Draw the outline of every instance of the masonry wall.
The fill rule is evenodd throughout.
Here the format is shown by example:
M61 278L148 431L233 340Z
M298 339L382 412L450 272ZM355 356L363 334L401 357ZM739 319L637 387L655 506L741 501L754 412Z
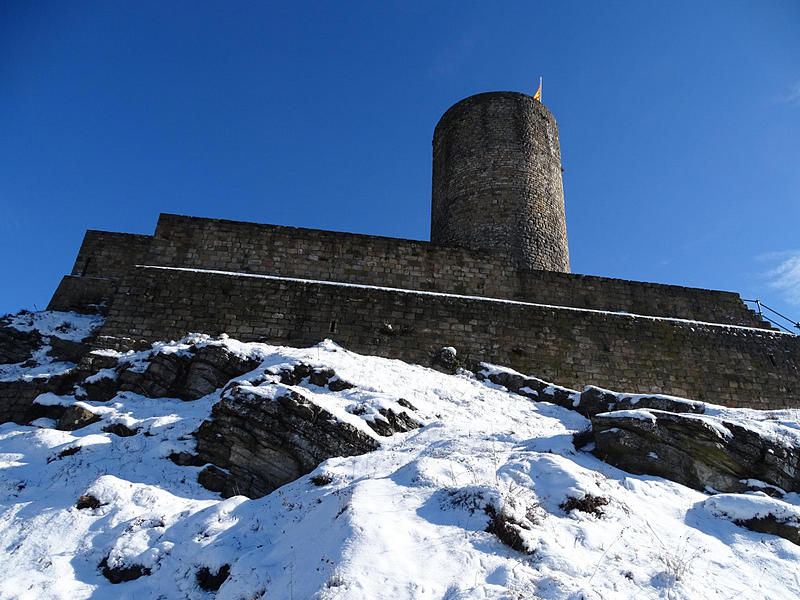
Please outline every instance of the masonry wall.
M764 323L743 304L738 294L733 293L538 270L517 269L502 257L492 252L443 247L420 241L162 214L145 260L146 264L253 273L452 293L474 296L514 299L540 303L658 316L666 316L710 322L765 327Z
M135 264L141 264L150 246L153 236L91 230L87 230L71 273L72 276L81 277L117 278L126 272L129 267Z
M116 288L115 280L106 278L66 276L62 279L46 310L67 311L73 311L81 313L91 313L104 312L114 293Z
M569 262L558 129L555 119L544 105L530 96L516 92L490 92L472 96L458 102L445 112L435 128L433 139L433 155L431 241L437 244L461 246L476 249L492 249L503 253L507 260L523 268L570 272Z
M100 336L152 339L179 338L187 332L227 333L242 340L260 340L278 344L309 345L328 337L355 351L427 364L431 351L447 344L456 347L464 361L484 360L503 364L561 385L576 388L591 384L627 392L660 392L736 406L766 409L800 405L800 345L794 336L762 330L683 323L679 321L464 298L457 298L271 279L140 268L132 270L121 283Z

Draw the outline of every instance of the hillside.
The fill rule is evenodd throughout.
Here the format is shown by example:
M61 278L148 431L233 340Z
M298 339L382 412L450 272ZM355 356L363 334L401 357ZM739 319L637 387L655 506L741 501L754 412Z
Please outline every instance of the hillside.
M800 494L767 481L743 480L740 490L698 489L657 476L631 474L596 457L585 433L598 418L587 419L583 399L609 393L599 389L583 394L522 378L501 366L484 365L478 373L457 368L457 354L445 350L441 370L356 354L329 341L304 350L195 335L138 352L95 350L88 358L75 347L102 322L98 317L55 312L22 314L4 319L6 364L0 364L0 385L17 386L59 382L29 405L31 424L0 423L0 599L147 598L437 600L496 599L800 599L800 546L783 537L753 531L739 524L770 518L796 532L800 526ZM800 446L800 410L756 411L657 397L649 410L638 397L612 396L629 404L609 417L657 424L673 415L662 407L685 404L695 423L724 442L745 434L792 453ZM289 431L262 431L258 424L279 422ZM669 459L652 452L653 470ZM312 470L270 492L278 481ZM268 453L267 446L290 449L292 454ZM326 452L331 458L308 467ZM786 482L798 474L787 468Z

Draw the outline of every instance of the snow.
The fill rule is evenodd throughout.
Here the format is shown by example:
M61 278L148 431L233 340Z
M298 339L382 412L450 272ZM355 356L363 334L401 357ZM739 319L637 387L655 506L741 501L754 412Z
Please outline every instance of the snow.
M53 360L49 353L52 349L48 344L52 336L69 341L78 342L84 339L103 323L103 317L95 315L83 315L70 312L48 311L31 312L25 311L4 318L4 325L24 332L37 331L42 335L45 344L36 350L29 361L13 364L0 364L0 382L21 381L31 381L35 379L44 379L65 374L75 367L74 363Z
M718 494L703 502L703 508L716 516L736 521L746 521L754 518L758 519L773 516L777 521L794 524L800 528L800 507L771 497L761 492L756 492L745 494Z
M6 325L23 332L37 331L44 336L54 336L66 340L78 342L86 338L95 329L103 323L103 317L96 315L85 315L71 312L49 311L30 312L24 311L9 317Z
M196 336L137 353L112 354L141 369L154 352L185 352L190 343L217 344L261 361L261 366L238 379L253 382L252 391L271 399L282 384L259 385L263 378L300 362L331 369L356 387L338 393L307 384L289 386L382 442L378 450L361 456L329 459L311 473L258 500L239 496L224 500L195 482L200 467L178 466L167 458L171 453L193 451L193 433L220 399L221 390L190 403L168 398L151 399L124 391L106 403L82 402L102 420L74 432L52 430L52 421L40 419L33 425L0 424L0 599L140 598L237 600L247 598L385 600L547 599L797 599L800 586L800 548L781 538L749 531L719 516L725 510L750 515L761 495L735 501L697 491L657 477L630 475L572 447L572 434L589 426L585 417L561 407L534 401L463 372L453 376L394 360L357 355L328 341L311 348L297 349ZM374 435L364 422L386 407L401 411L400 397L419 409L409 412L424 426L389 438ZM720 407L717 414L784 435L799 431L797 411L780 411L775 418ZM485 531L493 510L526 524L519 532L527 554L513 550ZM151 573L126 583L111 584L97 568L104 559L109 567L140 565ZM230 576L215 595L200 589L195 575L204 566L213 573L229 563ZM567 498L606 497L601 516L560 508ZM111 423L122 423L138 433L122 438L102 430ZM792 515L800 509L798 494L789 494L777 505ZM97 509L75 509L78 497L90 494L102 503ZM39 403L76 404L73 397L45 395ZM325 474L328 484L314 485L312 476ZM353 415L353 407L364 407L364 415Z

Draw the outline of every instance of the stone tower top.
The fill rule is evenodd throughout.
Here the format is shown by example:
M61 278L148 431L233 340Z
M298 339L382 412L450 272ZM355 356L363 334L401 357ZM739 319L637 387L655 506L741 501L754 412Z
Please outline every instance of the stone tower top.
M567 241L558 128L554 117L542 103L525 94L514 92L490 92L468 97L447 110L436 126L433 139L433 164L431 241L436 244L490 250L505 254L510 261L523 268L570 272Z

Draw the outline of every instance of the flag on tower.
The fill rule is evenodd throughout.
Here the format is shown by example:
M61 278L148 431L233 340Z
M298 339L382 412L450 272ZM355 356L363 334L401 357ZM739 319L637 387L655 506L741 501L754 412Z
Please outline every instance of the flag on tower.
M541 103L542 87L542 77L540 77L539 85L537 90L533 96L534 99L540 101Z

